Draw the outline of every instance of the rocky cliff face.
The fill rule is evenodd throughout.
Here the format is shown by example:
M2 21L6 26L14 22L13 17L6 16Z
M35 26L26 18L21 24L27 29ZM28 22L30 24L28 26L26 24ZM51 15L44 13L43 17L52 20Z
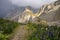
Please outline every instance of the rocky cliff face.
M56 25L60 25L60 1L56 1L56 2L49 4L48 3L45 9L45 10L40 17L40 21L41 20L47 21L49 25L56 24Z
M39 9L39 11L34 13L34 12L28 9L24 10L24 12L22 12L22 13L17 15L17 16L12 17L11 20L12 20L22 23L27 23L28 21L35 22L38 20L42 21L43 19L43 21L47 21L49 25L52 24L59 24L60 20L60 1L56 1L56 2L44 5ZM39 16L37 16L38 14ZM44 9L44 7L45 7L45 8ZM40 14L41 15L39 15L39 14ZM15 17L16 17L16 18L15 19ZM9 17L9 19L10 19L10 18ZM38 18L39 18L40 19L38 19Z
M40 9L37 13L39 15L39 13L41 13L41 15L37 17L36 15L35 18L32 18L33 20L37 20L38 18L39 17L39 20L42 21L43 20L43 21L47 21L48 24L50 25L56 24L56 25L60 25L60 1L56 1L56 2L44 5ZM41 13L41 10L43 10L44 7L45 7L44 11ZM32 16L29 13L30 17ZM33 13L32 15L34 15ZM46 6L46 7L45 6ZM30 20L31 20L31 19Z

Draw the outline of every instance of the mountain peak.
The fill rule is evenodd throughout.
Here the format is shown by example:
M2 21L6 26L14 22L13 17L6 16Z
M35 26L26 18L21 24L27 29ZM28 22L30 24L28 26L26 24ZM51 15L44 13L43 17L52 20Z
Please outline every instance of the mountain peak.
M21 14L20 13L12 17L13 20L16 20L17 19L18 22L20 22L20 23L26 23L30 21L32 22L36 22L38 19L40 21L44 20L44 21L47 21L48 22L48 24L52 22L56 23L57 21L60 20L60 11L59 10L60 10L60 4L59 1L53 3L47 4L42 6L41 8L38 10L38 12L35 13L32 11L33 10L33 8L31 8L29 5L28 7L25 7L25 10ZM13 19L14 17L15 19ZM36 10L34 9L34 10ZM37 16L37 15L39 15ZM15 18L16 17L16 18Z

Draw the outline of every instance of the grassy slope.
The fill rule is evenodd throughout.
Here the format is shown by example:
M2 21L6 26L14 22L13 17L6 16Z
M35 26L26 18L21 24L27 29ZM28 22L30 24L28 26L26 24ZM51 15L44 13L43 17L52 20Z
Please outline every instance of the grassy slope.
M20 24L16 22L11 21L4 19L0 18L0 40L8 40L8 35L10 35L16 27L18 27Z
M55 26L51 26L40 24L29 23L27 26L28 28L28 30L30 34L28 40L60 40L60 26L56 26L55 24Z
M60 27L55 25L56 26L49 26L44 24L44 25L40 23L41 24L29 23L25 25L27 25L28 26L24 27L28 29L28 33L29 35L28 40L60 40ZM8 37L9 39L8 35L10 35L14 29L20 25L19 23L7 20L3 19L0 19L0 40L9 40Z

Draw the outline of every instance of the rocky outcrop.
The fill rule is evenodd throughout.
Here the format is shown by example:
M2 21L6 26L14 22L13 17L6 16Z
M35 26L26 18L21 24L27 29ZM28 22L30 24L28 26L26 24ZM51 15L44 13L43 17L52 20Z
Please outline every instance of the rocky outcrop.
M60 13L60 1L56 1L56 2L49 4L43 5L38 12L34 13L30 10L28 9L25 10L23 14L22 12L22 16L20 16L20 19L19 17L18 22L27 23L29 21L34 22L32 21L37 21L38 17L39 17L40 21L43 20L49 22L59 21L60 19L60 15L59 17ZM37 16L38 14L39 16ZM44 9L44 7L45 7L45 8Z
M17 15L17 13L15 17L14 15L11 19L10 17L9 19L22 23L28 23L28 21L35 22L38 20L41 21L43 20L48 22L49 26L51 24L60 24L57 22L60 22L59 19L60 21L60 1L58 1L48 4L44 5L40 8L38 12L35 12L35 13L27 8L20 14Z
M40 16L40 20L48 21L46 22L50 25L56 24L54 25L60 25L60 15L59 17L60 13L60 1L57 1L53 3L47 5L45 10L43 14ZM41 10L42 10L42 9L41 8Z

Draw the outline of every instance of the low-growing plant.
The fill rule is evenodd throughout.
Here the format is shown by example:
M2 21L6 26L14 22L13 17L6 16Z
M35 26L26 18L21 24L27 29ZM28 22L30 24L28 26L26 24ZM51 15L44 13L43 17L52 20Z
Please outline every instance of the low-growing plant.
M28 29L32 31L32 32L29 36L29 39L27 40L60 40L60 26L54 25L56 26L51 25L53 26L50 26L42 24L37 24L31 23L27 26L31 28ZM34 29L35 29L36 30L34 30ZM30 31L29 30L29 32L30 32ZM33 29L33 30L32 30L32 29Z
M21 24L13 21L11 21L4 19L1 18L0 21L0 40L7 40L9 38L5 38L12 33L14 29L20 25ZM1 34L1 32L2 32L2 33Z

